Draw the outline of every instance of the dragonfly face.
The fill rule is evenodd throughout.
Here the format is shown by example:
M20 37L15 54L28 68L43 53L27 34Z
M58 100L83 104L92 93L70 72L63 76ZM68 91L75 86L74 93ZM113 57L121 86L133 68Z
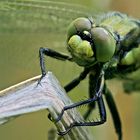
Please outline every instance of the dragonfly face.
M70 52L74 60L78 65L83 66L89 66L93 65L98 62L104 62L109 61L112 57L115 51L116 46L116 42L112 35L105 29L103 27L99 27L94 24L90 19L86 18L78 18L72 22L69 27L68 32L68 39L67 41L68 45L68 49Z

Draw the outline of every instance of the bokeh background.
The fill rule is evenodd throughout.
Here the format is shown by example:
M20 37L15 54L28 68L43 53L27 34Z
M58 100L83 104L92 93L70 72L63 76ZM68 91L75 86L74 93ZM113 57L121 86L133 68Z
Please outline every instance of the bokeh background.
M139 10L140 0L86 0L88 1L82 0L66 0L56 1L52 0L48 2L36 0L26 0L25 6L15 5L3 4L4 0L0 2L0 72L0 88L1 90L11 85L15 84L24 80L40 74L39 62L38 57L38 49L41 47L47 47L63 52L67 52L65 47L66 31L68 25L70 21L75 18L82 15L84 12L88 12L93 15L97 12L118 11L126 13L136 18L140 18L140 8ZM17 118L11 121L4 125L0 126L0 140L47 140L48 130L54 126L47 118L48 111L44 110L39 112L24 115ZM108 84L112 92L118 107L119 112L121 117L123 127L123 134L124 140L139 140L140 136L139 132L140 128L140 120L139 122L140 114L140 109L139 107L140 97L139 93L135 93L130 95L124 94L121 82L116 80L112 80ZM73 79L82 69L74 64L66 62L61 62L47 57L47 68L54 73L61 83L63 85L64 85ZM104 139L111 140L117 140L117 138L108 108L107 109L107 122L103 125L96 127L92 127L91 130L96 140L100 140ZM71 98L75 101L80 101L79 96L87 96L88 88L87 84L87 80L85 80L76 88L69 94ZM83 11L82 13L78 12L72 13L71 10ZM8 2L14 2L18 3L18 1L12 0ZM86 5L87 9L81 7ZM24 0L19 0L20 2Z

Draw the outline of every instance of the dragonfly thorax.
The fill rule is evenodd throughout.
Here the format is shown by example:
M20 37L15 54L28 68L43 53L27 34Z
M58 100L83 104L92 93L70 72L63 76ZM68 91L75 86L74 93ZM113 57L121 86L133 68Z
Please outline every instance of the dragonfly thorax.
M116 42L114 38L110 33L110 32L105 29L102 27L95 26L95 23L93 26L93 23L87 18L78 18L71 23L68 30L68 37L67 41L68 45L68 49L72 56L74 60L78 65L83 66L90 66L95 64L96 63L101 62L105 62L109 61L112 57L114 55L116 46Z

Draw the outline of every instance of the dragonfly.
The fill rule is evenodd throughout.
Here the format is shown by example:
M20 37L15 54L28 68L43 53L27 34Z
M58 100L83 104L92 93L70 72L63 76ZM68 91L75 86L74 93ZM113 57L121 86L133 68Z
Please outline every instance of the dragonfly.
M71 5L64 5L68 7L63 9L61 6L65 3L60 3L55 7L56 2L51 6L48 4L52 4L50 1L44 1L40 2L36 1L11 1L5 1L1 2L0 13L3 20L1 22L1 31L6 32L24 32L26 31L35 33L39 32L38 27L43 31L48 33L55 29L58 34L61 28L63 33L67 31L61 27L70 24L67 33L67 48L70 54L71 55L66 55L49 48L43 48L43 47L39 49L39 54L42 77L46 76L46 69L44 55L60 60L74 62L85 69L80 73L80 75L64 87L67 93L80 84L80 82L86 78L89 74L89 99L64 107L60 115L55 121L58 122L60 121L65 111L88 103L88 111L84 114L85 122L76 122L70 125L70 127L64 132L59 132L60 135L64 135L68 133L73 127L80 126L93 126L100 125L106 122L106 110L103 97L104 95L108 105L111 113L115 128L119 140L122 140L122 129L121 122L117 108L111 92L106 84L106 80L110 80L117 77L129 81L130 86L125 85L125 90L128 92L135 90L137 90L138 82L128 77L127 75L135 71L139 70L140 40L140 21L118 12L111 12L104 14L99 14L98 16L91 18L88 13L86 14L84 7L80 7L77 11L78 6L75 5L76 10L71 10ZM87 122L86 120L89 116L95 107L95 102L97 102L99 110L100 116L100 120L96 121ZM65 12L63 19L60 15ZM15 24L17 25L15 28Z
M127 74L139 70L140 66L139 64L140 48L140 21L127 16L127 15L117 12L112 12L104 15L100 17L94 21L89 18L81 17L74 20L70 25L68 29L67 38L67 48L71 55L64 55L48 48L40 48L40 64L43 78L46 74L44 59L44 55L52 57L57 59L70 61L74 62L85 69L80 73L80 75L64 87L67 93L75 87L78 86L81 81L85 79L89 73L89 95L90 95L89 99L84 100L64 107L58 118L54 121L56 122L60 121L65 111L82 105L89 104L89 107L87 111L84 116L85 120L88 118L95 105L94 103L97 101L100 115L100 120L88 122L87 121L83 122L75 122L71 124L67 130L63 132L59 132L60 135L64 135L68 133L73 127L80 126L95 126L100 125L106 122L106 111L102 95L105 95L112 116L116 131L119 140L122 140L122 133L121 122L118 111L110 90L106 85L106 80L115 78L116 77L120 77L123 79L127 79Z

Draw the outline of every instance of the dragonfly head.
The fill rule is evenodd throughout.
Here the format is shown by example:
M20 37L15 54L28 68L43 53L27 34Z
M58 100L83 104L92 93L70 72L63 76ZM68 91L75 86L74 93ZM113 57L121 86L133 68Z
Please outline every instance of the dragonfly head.
M71 23L68 29L67 44L68 42L68 49L73 57L75 62L79 65L82 66L90 66L95 64L96 63L101 62L105 62L109 61L114 54L116 46L116 42L114 38L107 30L102 27L98 27L94 25L92 21L90 19L81 17L82 18L78 18Z

